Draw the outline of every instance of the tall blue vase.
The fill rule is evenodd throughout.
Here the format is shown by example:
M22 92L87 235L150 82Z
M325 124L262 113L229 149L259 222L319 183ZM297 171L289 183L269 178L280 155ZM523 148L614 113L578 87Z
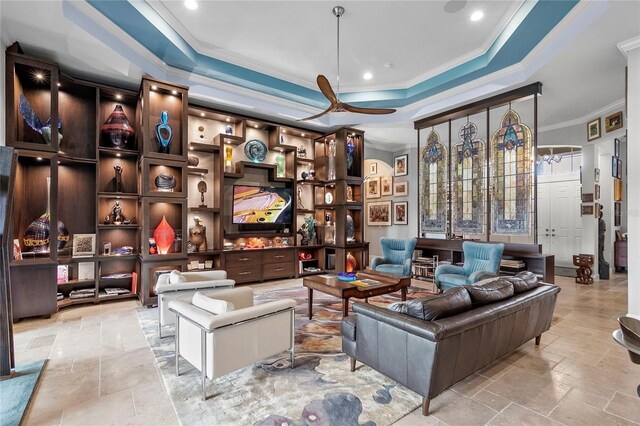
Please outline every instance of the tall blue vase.
M163 110L160 115L160 123L156 127L156 136L160 145L161 153L169 153L169 148L171 143L172 137L172 129L168 122L168 112L165 110Z

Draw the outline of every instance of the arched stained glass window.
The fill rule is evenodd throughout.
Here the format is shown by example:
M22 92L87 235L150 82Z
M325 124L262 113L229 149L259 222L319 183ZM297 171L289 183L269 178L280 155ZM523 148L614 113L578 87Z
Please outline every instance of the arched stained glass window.
M446 232L447 218L447 194L448 190L447 179L447 148L440 140L439 133L433 130L429 134L427 140L427 145L422 149L421 156L421 228L423 232L428 232L441 233Z
M462 142L455 145L452 149L452 176L453 184L452 188L453 202L453 233L466 234L484 234L485 196L485 141L477 138L477 126L471 122L467 122L459 130L459 137Z
M510 108L502 118L501 127L492 135L491 144L493 193L492 208L492 232L496 234L519 235L530 235L530 230L532 177L531 173L532 167L531 162L532 133L529 127L520 123L520 116Z

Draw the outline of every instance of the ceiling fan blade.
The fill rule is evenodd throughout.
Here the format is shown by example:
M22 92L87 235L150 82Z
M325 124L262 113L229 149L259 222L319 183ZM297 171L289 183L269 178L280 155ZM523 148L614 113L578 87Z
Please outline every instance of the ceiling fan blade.
M337 97L330 84L327 78L323 75L317 75L317 84L321 91L328 100L333 104L337 103Z
M318 114L308 117L296 120L299 121L307 121L312 120L316 118L318 118L334 110L334 105L332 104L331 106L324 111Z
M366 114L390 114L396 112L396 109L371 108L366 108L354 106L345 103L341 103L342 108L347 111L355 113Z

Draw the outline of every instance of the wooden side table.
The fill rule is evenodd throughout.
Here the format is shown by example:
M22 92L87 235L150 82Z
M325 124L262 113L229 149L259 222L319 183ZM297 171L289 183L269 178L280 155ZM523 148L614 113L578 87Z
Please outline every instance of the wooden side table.
M575 282L582 284L593 284L594 281L592 275L592 267L594 263L594 256L585 254L579 254L577 255L573 255L573 264L578 267L576 274Z

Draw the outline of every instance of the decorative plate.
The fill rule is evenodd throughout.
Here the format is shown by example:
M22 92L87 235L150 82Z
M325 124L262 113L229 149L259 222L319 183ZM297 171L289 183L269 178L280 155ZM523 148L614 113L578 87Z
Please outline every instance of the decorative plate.
M333 195L329 192L328 191L325 195L325 203L329 205L332 204L333 200Z
M245 154L251 161L256 162L261 162L265 160L268 151L266 146L263 142L254 139L246 143L244 149Z

